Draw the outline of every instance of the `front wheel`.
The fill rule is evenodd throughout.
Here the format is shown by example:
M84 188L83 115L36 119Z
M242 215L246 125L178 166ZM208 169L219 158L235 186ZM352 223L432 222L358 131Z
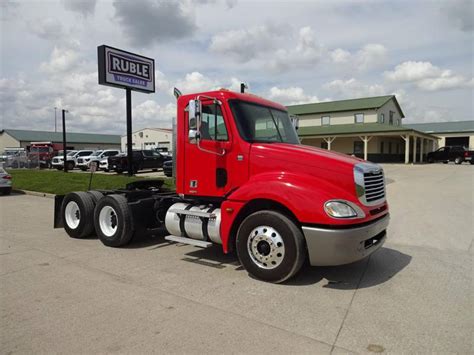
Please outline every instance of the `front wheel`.
M98 236L104 245L112 247L119 247L128 244L133 235L132 218L128 205L127 200L123 195L114 194L101 198L98 202L95 208L94 215L94 224Z
M67 162L66 164L67 170L73 170L75 165L74 162Z
M306 256L304 237L301 231L294 222L284 215L275 211L266 210L256 212L248 216L242 223L237 233L236 247L239 258L245 269L253 276L259 279L270 282L279 283L286 281L297 273L303 264Z

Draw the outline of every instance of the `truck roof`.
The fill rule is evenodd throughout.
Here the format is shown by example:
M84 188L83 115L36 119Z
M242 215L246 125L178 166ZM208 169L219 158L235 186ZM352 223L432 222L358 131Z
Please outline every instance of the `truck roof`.
M182 100L187 101L194 99L198 96L201 95L209 96L221 100L226 100L235 99L254 103L275 108L283 111L287 111L287 108L284 106L275 102L271 101L250 93L241 93L235 92L225 89L221 89L219 90L196 93L191 94L183 95L179 97L178 101Z

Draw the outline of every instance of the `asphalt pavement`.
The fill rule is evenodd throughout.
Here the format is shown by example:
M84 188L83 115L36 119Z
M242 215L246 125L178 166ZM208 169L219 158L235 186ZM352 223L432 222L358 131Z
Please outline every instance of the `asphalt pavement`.
M70 239L62 229L52 229L53 199L27 195L0 196L0 342L2 353L185 353L378 353L473 353L473 294L472 275L474 215L474 166L437 164L416 166L385 165L388 198L392 217L385 246L369 258L351 265L335 267L305 267L295 279L283 285L265 283L249 277L234 255L224 255L218 247L203 250L192 246L166 243L161 237L139 238L126 248L116 249L104 247L96 238L81 240Z

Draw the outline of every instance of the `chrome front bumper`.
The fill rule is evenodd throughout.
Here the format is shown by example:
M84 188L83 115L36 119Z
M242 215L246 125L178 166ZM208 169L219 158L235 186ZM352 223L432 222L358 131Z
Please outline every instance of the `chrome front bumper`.
M329 229L309 227L302 227L306 242L311 266L328 266L348 264L364 258L376 251L384 244L386 237L386 229L389 223L389 213L382 218L371 224L359 227L348 229Z

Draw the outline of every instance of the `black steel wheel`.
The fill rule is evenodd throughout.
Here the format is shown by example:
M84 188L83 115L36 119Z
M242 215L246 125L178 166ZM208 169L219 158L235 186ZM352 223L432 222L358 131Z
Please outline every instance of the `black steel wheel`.
M99 200L94 211L94 224L98 236L104 245L112 247L118 247L123 246L129 243L133 235L132 216L125 196L114 194L103 197Z
M72 192L65 196L61 209L61 216L64 223L64 228L70 237L75 238L84 238L92 234L94 230L93 217L94 207L94 203L91 195L86 192Z
M279 212L267 210L263 210L254 213L248 216L242 223L237 233L236 247L239 258L243 266L252 276L265 281L276 283L280 283L289 279L299 271L306 257L306 253L304 237L301 231L295 223L287 217Z

